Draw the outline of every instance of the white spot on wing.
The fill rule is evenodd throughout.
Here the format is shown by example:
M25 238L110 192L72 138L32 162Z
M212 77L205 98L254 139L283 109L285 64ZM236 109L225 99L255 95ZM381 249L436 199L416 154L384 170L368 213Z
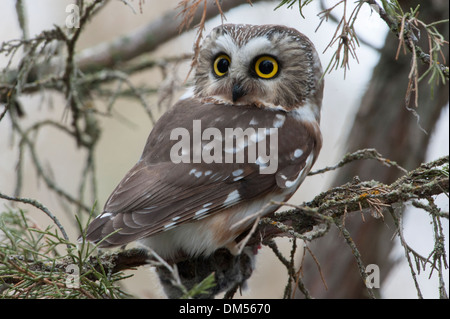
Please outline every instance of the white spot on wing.
M227 206L236 203L240 198L240 196L238 190L234 190L233 192L230 192L226 199L225 198L224 205Z
M297 187L304 179L311 168L314 156L314 155L315 154L311 153L306 160L305 166L299 173L295 180L285 182L285 186L289 188L294 186Z
M158 208L158 206L148 206L150 207L145 207L140 210L146 211L150 211L156 208ZM146 197L148 196L145 197L149 198L151 196Z
M197 177L198 178L202 176L203 172L199 171L194 174L196 178Z
M259 122L253 117L249 123L249 125L258 125Z
M285 186L289 188L293 186L297 181L300 176L302 176L302 174L303 170L302 170L296 180L292 181L286 181Z
M257 132L252 133L249 138L251 142L256 143L260 142L264 140L265 140L266 136L270 134L270 130L264 129L258 129Z
M247 140L243 139L238 139L236 142L236 147L234 147L234 146L234 142L232 143L233 145L231 146L226 147L224 150L225 152L230 154L233 153L237 153L243 151L248 145L248 144ZM254 134L250 135L253 136L253 135ZM227 143L226 144L227 146Z
M276 118L273 123L273 127L276 128L280 128L284 123L286 119L285 115L281 114L276 114L275 116Z
M264 160L261 156L258 156L257 160L256 158L255 164L259 166L260 168L264 168L268 166L268 162L269 162L268 160Z
M204 208L199 210L195 213L195 217L197 218L202 216L206 214L209 210L208 208Z
M297 158L301 157L303 153L303 150L299 149L296 149L294 153L294 157Z
M164 230L167 230L174 227L177 223L175 222L174 222L164 225Z
M234 176L237 176L242 174L244 171L243 169L238 169L232 172L233 177Z

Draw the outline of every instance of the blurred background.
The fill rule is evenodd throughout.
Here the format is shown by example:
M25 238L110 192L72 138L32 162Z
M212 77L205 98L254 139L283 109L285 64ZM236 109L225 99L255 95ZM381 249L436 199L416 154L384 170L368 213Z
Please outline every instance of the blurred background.
M390 120L386 110L399 109L405 111L398 117L415 124L417 119L401 105L394 105L389 95L404 96L406 89L405 80L393 79L394 75L403 74L394 65L409 65L410 53L380 68L383 55L393 61L396 53L396 41L383 21L367 6L362 7L355 29L362 42L356 49L358 60L350 59L348 71L337 69L326 75L321 123L324 145L314 169L335 165L346 152L373 146L385 157L398 162L409 170L418 164L400 158L415 151L420 161L430 161L449 153L449 126L448 83L441 95L441 88L435 90L434 100L424 88L418 111L430 112L426 101L439 101L441 105L434 120L420 122L427 134L417 125L403 126ZM119 98L115 103L113 116L98 116L102 133L95 152L95 160L98 196L98 206L102 207L112 190L139 158L153 124L139 101ZM283 24L297 29L310 38L315 45L325 69L332 57L335 47L325 50L337 25L332 21L325 22L317 29L320 22L321 3L329 8L336 1L314 1L303 9L304 20L295 5L289 9L285 6L273 11L280 1L258 1L251 6L243 0L241 5L225 13L227 23L271 24ZM109 1L82 32L76 48L76 52L116 38L154 21L177 7L179 0L154 1L146 0L140 9L139 1L135 0L126 5L121 1ZM87 153L78 148L73 139L52 128L39 130L36 146L41 162L57 184L67 192L76 196ZM382 282L379 293L385 298L416 298L417 294L401 247L389 226L376 220L384 232L383 241L392 246L386 250L360 244L377 253L372 254L360 248L365 264L378 263L379 253L391 261L386 272L380 264ZM339 250L324 239L310 246L321 264L328 286L327 292L314 270L304 278L314 297L361 297L360 285L346 293L346 264L340 265L334 258L343 260ZM74 242L79 235L74 218L75 208L65 203L38 178L29 154L24 154L22 197L37 199L58 217ZM281 298L287 281L286 269L268 248L263 248L258 257L257 265L247 289L242 292L242 298ZM385 173L379 162L363 167L348 166L350 171L345 173L336 171L308 177L290 202L299 203L310 200L316 195L334 185L351 181L352 176L359 175L361 179L395 180L395 173ZM19 97L26 115L21 121L23 127L29 127L40 120L49 119L70 125L63 93L47 91ZM66 6L74 1L52 0L29 0L23 2L28 23L27 27L30 38L56 25L64 26L67 17ZM6 118L0 122L0 192L10 195L14 193L18 153L10 121ZM412 210L405 215L404 228L406 239L413 248L427 257L435 244L428 214ZM150 268L128 272L136 275L123 282L126 291L139 298L163 298L157 278ZM175 66L176 71L165 78L161 69L156 68L135 74L130 78L137 86L143 84L156 88L169 80L181 87L189 71L190 60L185 60ZM192 53L196 30L185 32L157 47L149 56L157 60ZM21 38L14 0L2 0L0 4L0 42ZM425 298L438 298L438 284L436 272L429 278L429 270L420 273L419 280ZM31 212L35 222L43 228L52 223L45 215L29 206L19 205ZM156 118L166 110L158 106L158 94L154 94L146 100ZM385 85L383 94L376 90L380 83L374 86L376 72L386 74ZM205 34L222 22L219 16L207 21ZM371 140L367 131L358 133L357 129L374 125L372 118L378 122L369 135L380 138ZM278 239L283 251L287 256L291 245L288 239ZM443 211L449 212L449 198L445 196L438 201ZM331 241L349 250L342 237L327 236ZM367 241L381 241L366 230L361 236ZM448 253L448 220L443 220L446 239L446 250ZM10 58L0 54L0 67L4 68ZM0 200L1 208L12 206L11 202ZM395 127L404 130L382 135ZM404 144L420 144L420 150ZM444 19L431 16L429 22ZM448 270L445 279L448 292ZM355 118L359 121L359 126L353 125ZM180 88L175 98L184 92ZM364 143L356 139L367 138ZM92 103L106 103L96 100ZM360 233L355 233L356 241Z

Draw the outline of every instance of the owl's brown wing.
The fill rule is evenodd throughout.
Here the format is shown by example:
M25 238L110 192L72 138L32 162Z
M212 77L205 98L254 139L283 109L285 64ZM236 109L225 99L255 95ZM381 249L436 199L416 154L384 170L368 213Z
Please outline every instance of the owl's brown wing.
M194 173L188 174L193 168L184 164L163 163L147 166L141 162L135 165L114 191L105 206L103 213L90 224L87 233L87 239L96 242L113 233L101 243L100 247L123 245L132 241L171 229L183 223L200 219L252 198L250 193L240 193L238 189L245 189L247 178L250 175L249 182L258 179L258 194L268 193L274 188L274 177L248 174L240 181L232 182L233 173L222 169L207 176L204 170L202 176L197 177ZM200 167L196 172L202 172Z
M306 132L305 128L292 119L285 119L283 125L278 128L278 161L277 170L270 174L261 174L259 162L229 163L174 163L170 156L171 149L177 141L170 139L171 131L176 128L184 128L191 133L191 139L194 139L193 120L200 119L204 128L215 126L220 132L225 132L225 128L236 127L246 128L252 122L264 128L280 125L276 112L220 105L204 105L195 100L189 100L177 105L159 120L149 137L141 159L127 174L109 197L102 214L92 221L88 228L86 239L95 242L100 242L99 247L118 246L171 229L181 224L207 217L225 210L235 205L288 188L292 182L308 172L302 171L310 154L314 154L317 146L316 139ZM224 144L221 150L225 156L226 147ZM224 111L221 122L216 120Z

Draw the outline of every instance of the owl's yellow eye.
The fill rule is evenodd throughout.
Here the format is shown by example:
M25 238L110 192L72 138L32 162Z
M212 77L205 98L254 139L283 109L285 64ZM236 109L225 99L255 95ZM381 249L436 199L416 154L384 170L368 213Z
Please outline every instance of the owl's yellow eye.
M269 56L261 56L256 60L254 68L257 75L262 78L267 79L273 78L273 77L277 75L278 71L278 62L273 58Z
M231 61L229 57L227 55L223 54L220 54L215 60L213 65L214 71L217 76L221 77L227 74Z

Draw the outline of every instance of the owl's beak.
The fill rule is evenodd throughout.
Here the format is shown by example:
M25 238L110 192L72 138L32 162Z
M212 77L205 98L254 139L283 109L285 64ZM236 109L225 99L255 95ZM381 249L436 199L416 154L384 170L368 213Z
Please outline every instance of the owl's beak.
M234 84L232 91L232 98L233 102L235 102L240 98L247 94L247 93L243 87L239 84L237 83L238 84Z

